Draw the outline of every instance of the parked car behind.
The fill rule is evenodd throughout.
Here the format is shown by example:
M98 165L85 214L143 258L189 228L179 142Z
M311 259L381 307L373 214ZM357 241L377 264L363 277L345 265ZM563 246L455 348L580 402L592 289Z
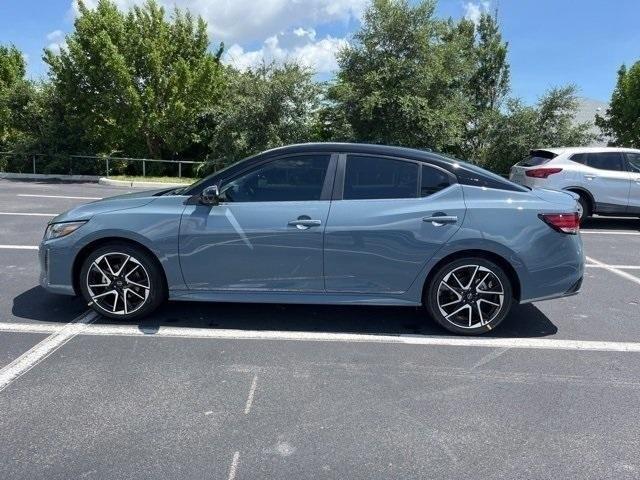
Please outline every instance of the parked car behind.
M530 155L512 167L509 177L513 182L533 188L546 188L571 191L580 195L580 218L586 218L593 214L625 216L640 216L640 150L620 148L593 148L555 148L531 150Z
M54 293L83 295L89 305L104 316L129 321L149 314L165 300L416 306L424 305L430 317L453 333L482 334L497 327L514 304L573 295L580 290L584 264L575 194L545 190L532 191L472 165L434 153L375 145L325 143L297 145L271 150L245 160L185 188L128 194L77 207L53 219L40 246L41 284Z

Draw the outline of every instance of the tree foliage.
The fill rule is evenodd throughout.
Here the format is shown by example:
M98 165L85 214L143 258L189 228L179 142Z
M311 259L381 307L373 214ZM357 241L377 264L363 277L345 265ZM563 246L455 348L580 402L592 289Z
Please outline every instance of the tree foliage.
M20 51L14 45L6 46L0 45L0 149L4 149L11 140L11 136L15 133L14 112L22 107L15 104L13 96L15 89L22 88L26 84L25 75L26 69L24 59Z
M435 1L428 0L412 5L406 0L374 0L364 15L362 26L354 36L353 42L341 51L338 57L339 69L336 83L329 89L329 100L348 123L355 139L366 142L396 144L421 148L445 149L453 144L459 143L464 131L465 119L468 114L469 105L462 87L468 82L470 71L463 66L468 60L463 37L451 34L452 25L434 17Z
M225 164L274 146L315 140L352 141L402 145L454 154L504 173L532 148L544 146L582 145L592 141L585 125L575 125L576 91L572 86L550 90L532 107L510 96L509 44L502 38L497 13L483 13L478 22L438 18L435 14L435 0L373 0L352 40L338 55L339 67L335 79L327 84L317 81L313 72L295 63L264 64L244 72L222 64L223 45L211 47L204 20L177 8L169 15L155 0L121 11L113 0L99 0L93 9L78 0L79 14L62 50L43 53L50 72L46 80L36 82L26 79L24 58L14 46L0 46L0 148L20 152L43 152L51 156L80 153L189 159L219 159ZM597 122L616 144L639 146L640 63L628 70L623 66L607 117Z
M319 104L321 88L313 79L313 72L296 64L263 64L254 70L242 73L230 70L227 77L228 83L223 98L209 113L203 120L203 127L209 131L209 146L216 158L223 158L225 163L242 158L266 149L293 143L307 142L313 139L316 113Z
M176 9L170 19L166 17L164 9L153 0L149 0L141 7L136 6L127 13L121 12L112 1L100 0L95 9L89 9L79 0L79 15L75 22L75 30L66 39L66 47L57 54L50 50L46 51L44 59L50 67L50 75L55 91L64 105L64 118L74 131L83 132L81 140L85 150L95 152L172 157L190 146L197 138L193 119L216 103L221 90L222 72L220 65L221 47L216 53L210 53L206 25L203 20Z
M545 93L534 106L527 106L517 99L507 100L506 111L499 116L496 123L489 132L485 166L500 173L506 173L512 165L521 160L528 154L530 149L545 147L579 146L589 144L593 139L593 135L589 131L590 125L587 123L575 125L574 118L577 107L576 86L568 86L560 88L554 88Z
M640 148L640 60L629 69L624 65L619 69L617 83L612 95L611 101L605 117L596 116L596 125L600 127L604 134L611 138L611 145L635 148Z

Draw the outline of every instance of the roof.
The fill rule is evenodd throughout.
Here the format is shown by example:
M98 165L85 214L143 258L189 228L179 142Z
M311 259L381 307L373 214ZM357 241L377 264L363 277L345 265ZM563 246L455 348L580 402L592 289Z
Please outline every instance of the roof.
M551 152L557 155L568 153L568 154L581 153L611 152L629 152L640 153L640 149L635 149L619 147L561 147L555 148L536 148L531 150L541 150Z

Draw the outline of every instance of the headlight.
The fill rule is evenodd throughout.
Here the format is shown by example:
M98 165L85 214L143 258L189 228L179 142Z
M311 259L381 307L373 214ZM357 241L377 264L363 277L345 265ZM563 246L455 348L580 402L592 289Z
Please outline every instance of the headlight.
M80 221L76 222L68 222L49 224L45 232L44 240L59 238L66 236L72 233L86 223L86 221Z

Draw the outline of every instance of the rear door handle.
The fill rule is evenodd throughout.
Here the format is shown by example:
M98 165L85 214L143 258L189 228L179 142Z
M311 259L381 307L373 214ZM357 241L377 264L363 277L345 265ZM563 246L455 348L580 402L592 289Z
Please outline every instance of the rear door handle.
M596 178L596 175L590 175L586 174L585 173L584 178L588 180L592 180Z
M293 220L288 222L288 225L297 227L299 229L307 229L314 226L320 226L322 222L320 221L322 220L306 219L296 219L298 220Z
M458 216L438 215L432 215L434 216L423 217L423 222L432 222L436 226L441 226L445 224L450 224L457 223L458 219Z

